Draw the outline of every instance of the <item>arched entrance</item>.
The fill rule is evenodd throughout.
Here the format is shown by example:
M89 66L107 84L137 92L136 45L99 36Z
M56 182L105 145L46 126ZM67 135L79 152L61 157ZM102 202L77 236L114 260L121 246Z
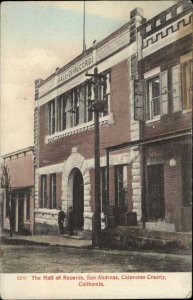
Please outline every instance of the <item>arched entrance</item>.
M83 215L84 211L84 191L83 178L82 174L78 168L74 168L71 172L69 179L69 183L71 192L71 197L72 201L70 206L74 207L73 208L74 222L74 229L83 229L84 221Z
M62 179L62 207L66 213L69 207L69 206L73 206L73 194L74 176L77 170L78 169L81 174L83 178L83 194L82 198L84 199L84 214L83 212L84 220L84 230L88 230L88 231L92 230L92 221L93 213L91 210L91 185L90 174L88 166L86 161L83 156L76 152L73 152L64 163Z

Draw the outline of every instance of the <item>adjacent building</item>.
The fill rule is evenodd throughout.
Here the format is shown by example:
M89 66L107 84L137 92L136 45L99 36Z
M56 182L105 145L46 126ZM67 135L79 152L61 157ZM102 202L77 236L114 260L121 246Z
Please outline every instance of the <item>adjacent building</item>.
M34 164L33 158L34 146L23 149L7 154L3 156L4 164L6 168L8 174L9 182L9 187L6 192L6 189L4 192L5 197L3 213L3 228L6 230L10 230L10 210L12 215L14 226L13 230L17 233L22 234L33 234L33 221L34 199Z
M191 206L192 168L191 159L192 148L191 139L192 117L193 79L193 24L192 5L187 1L181 1L172 7L156 16L139 27L139 40L140 46L138 54L139 80L137 83L143 91L143 101L141 101L142 107L137 103L138 114L137 119L141 118L140 127L140 140L147 142L141 145L142 170L141 175L143 178L142 203L144 203L144 216L147 228L154 228L169 231L190 231L192 218L191 213Z

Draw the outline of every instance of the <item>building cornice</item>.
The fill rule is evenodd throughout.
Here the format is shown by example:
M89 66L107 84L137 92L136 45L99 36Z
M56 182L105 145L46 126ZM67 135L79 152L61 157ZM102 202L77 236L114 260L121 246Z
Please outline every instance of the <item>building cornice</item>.
M18 155L22 154L26 155L27 152L31 152L33 155L34 150L34 146L30 146L26 148L25 148L12 152L8 153L4 155L2 155L2 157L4 160L8 158L12 159L11 158L11 157L16 156L20 156Z

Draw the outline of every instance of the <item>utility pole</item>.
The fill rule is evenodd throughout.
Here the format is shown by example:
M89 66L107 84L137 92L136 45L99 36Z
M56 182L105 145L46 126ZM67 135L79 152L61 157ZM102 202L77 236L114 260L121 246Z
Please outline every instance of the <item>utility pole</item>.
M98 247L100 246L101 224L101 203L100 182L100 143L99 122L99 113L104 111L105 108L104 101L100 100L100 96L101 78L105 79L106 77L104 75L98 74L98 69L99 68L95 67L94 72L94 74L86 74L86 76L90 76L94 79L92 79L92 84L94 84L94 100L92 104L92 111L94 111L94 145L95 167L95 209L93 217L92 239L92 243L93 247Z
M86 49L85 34L85 0L83 3L83 53Z

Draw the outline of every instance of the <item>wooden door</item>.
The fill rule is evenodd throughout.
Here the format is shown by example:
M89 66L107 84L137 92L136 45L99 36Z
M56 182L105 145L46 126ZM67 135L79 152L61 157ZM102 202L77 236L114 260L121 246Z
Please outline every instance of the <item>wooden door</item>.
M163 220L165 217L165 210L164 189L164 168L163 164L157 164L155 165L151 165L147 167L147 173L148 179L147 177L148 183L147 204L147 220L151 221L152 220Z
M77 170L74 176L73 185L73 212L74 220L73 225L74 223L74 229L82 229L84 222L83 216L84 208L84 193L83 182L83 178L81 173L77 168Z

